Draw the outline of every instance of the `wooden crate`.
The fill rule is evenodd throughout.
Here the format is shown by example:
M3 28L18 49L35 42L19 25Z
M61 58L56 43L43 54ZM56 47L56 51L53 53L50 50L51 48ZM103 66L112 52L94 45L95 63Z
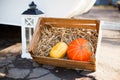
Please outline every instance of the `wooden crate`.
M96 51L98 43L98 40L100 28L99 25L100 27L100 22L99 20L95 20L79 19L75 19L59 18L51 18L43 17L39 19L35 31L33 35L33 37L29 45L29 46L28 50L35 61L41 64L46 64L60 67L64 67L73 69L77 69L90 70L95 71L96 69L96 59L95 54L96 56ZM41 39L41 28L48 24L54 27L58 27L71 28L78 28L86 30L85 29L93 30L93 32L95 31L97 35L97 37L95 41L94 42L95 46L93 47L95 48L94 55L92 56L90 61L88 62L78 61L67 59L57 59L49 57L42 56L38 55L35 53L37 48L38 48L39 44L38 44ZM94 38L94 35L93 36Z

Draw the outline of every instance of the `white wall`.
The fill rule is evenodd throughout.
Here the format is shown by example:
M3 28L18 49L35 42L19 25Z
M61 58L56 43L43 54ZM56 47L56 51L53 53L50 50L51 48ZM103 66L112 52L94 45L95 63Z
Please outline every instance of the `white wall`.
M57 17L63 17L67 15L68 15L68 14L79 2L79 0L0 0L0 24L5 24L16 25L20 25L21 23L21 13L27 9L28 9L28 5L33 1L37 4L38 7L37 8L41 10L45 13L46 13L46 16Z
M78 10L81 10L82 8L82 10L86 10L85 9L89 4L90 1L94 1L92 0L0 0L0 24L18 25L21 25L21 13L30 7L27 6L33 1L37 4L38 7L37 8L44 12L47 15L45 16L52 17L66 17L72 13L73 16L73 14L77 9L78 11L77 12L77 13L82 12ZM83 4L83 7L80 7L82 6ZM80 4L81 6L79 6ZM85 4L86 3L88 4Z

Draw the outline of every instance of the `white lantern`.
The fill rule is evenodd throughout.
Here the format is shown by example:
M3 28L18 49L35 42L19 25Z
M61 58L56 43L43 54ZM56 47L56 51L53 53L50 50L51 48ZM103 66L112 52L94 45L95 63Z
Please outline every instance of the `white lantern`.
M35 27L37 23L37 21L39 17L43 17L44 16L43 12L39 10L36 8L36 5L33 1L29 6L30 8L23 12L22 15L22 53L21 57L23 58L27 58L32 59L31 55L28 53L27 47L32 37L33 33L35 29Z

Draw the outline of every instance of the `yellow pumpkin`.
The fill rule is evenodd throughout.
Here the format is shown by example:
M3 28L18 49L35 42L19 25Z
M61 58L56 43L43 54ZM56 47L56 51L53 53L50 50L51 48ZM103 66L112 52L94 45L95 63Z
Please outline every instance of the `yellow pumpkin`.
M64 42L59 42L54 46L53 47L50 52L50 57L55 58L63 58L65 55L67 51L68 47L68 45Z

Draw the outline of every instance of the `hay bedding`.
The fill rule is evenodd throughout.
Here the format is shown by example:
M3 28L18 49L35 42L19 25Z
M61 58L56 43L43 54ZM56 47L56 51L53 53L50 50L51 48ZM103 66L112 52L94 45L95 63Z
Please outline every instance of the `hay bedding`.
M46 25L42 27L41 28L41 34L40 38L41 38L38 44L38 46L36 50L35 55L44 56L49 56L49 53L52 47L57 43L61 41L63 41L69 45L72 40L79 38L84 38L86 39L91 43L92 47L93 53L95 53L97 44L97 39L98 35L96 30L91 29L75 28L70 28L58 27L54 27L50 25Z

